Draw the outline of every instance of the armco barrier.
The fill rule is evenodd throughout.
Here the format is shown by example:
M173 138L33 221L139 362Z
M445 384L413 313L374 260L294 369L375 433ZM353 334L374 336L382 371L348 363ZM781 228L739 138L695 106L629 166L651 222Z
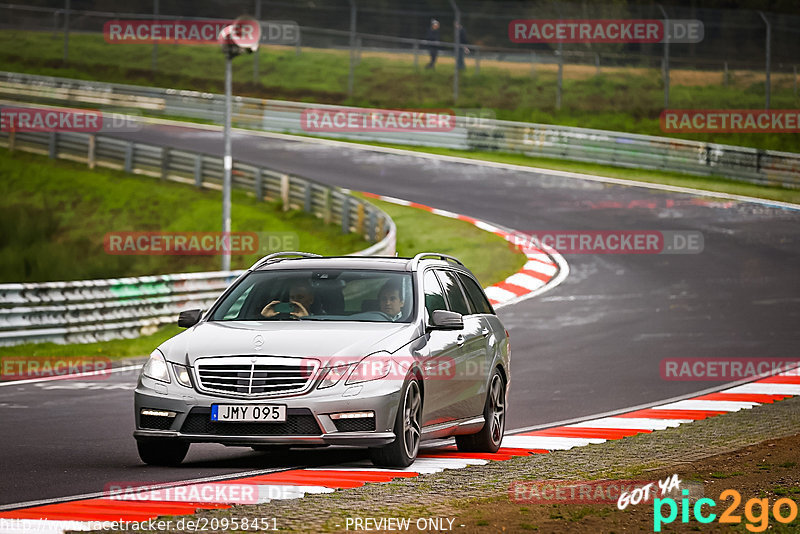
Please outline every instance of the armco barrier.
M117 279L15 284L0 284L0 346L31 342L83 343L123 337L135 337L162 324L173 322L180 310L190 308L207 308L241 271L162 275ZM119 140L99 135L82 133L0 132L0 146L87 163L90 167L101 166L209 188L221 188L223 169L220 157ZM390 217L376 207L341 190L300 177L277 172L261 167L234 162L232 177L233 186L251 191L257 198L280 200L285 209L300 209L341 227L343 232L358 232L373 244L356 255L393 255L395 251L396 227Z
M465 117L458 117L451 131L349 132L324 133L329 137L424 146L514 152L543 157L599 163L627 167L679 172L697 175L717 175L746 182L800 188L800 154L677 139L571 127ZM221 123L224 106L223 95L193 91L96 82L5 72L0 71L0 98L63 105L136 110L147 114L200 119ZM341 109L337 106L236 97L233 106L233 124L242 128L289 133L306 133L301 124L302 111L311 108Z

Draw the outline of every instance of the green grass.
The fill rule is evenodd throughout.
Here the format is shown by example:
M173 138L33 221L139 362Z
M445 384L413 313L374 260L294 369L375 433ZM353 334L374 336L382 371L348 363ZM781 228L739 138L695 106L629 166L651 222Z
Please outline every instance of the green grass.
M486 108L494 110L498 118L679 137L722 143L790 151L797 150L800 134L662 134L658 119L663 107L663 86L657 69L626 69L588 77L570 76L571 66L566 65L562 109L555 110L555 71L543 68L532 78L527 68L500 67L485 63L479 75L471 68L462 74L457 108ZM366 53L355 70L355 90L352 98L346 95L349 59L347 51L304 49L298 57L292 47L265 47L259 54L259 80L252 80L252 59L234 60L234 91L239 95L351 105L408 108L452 108L452 69L445 65L435 71L415 71L408 57L372 57ZM158 72L150 71L152 44L107 44L101 35L70 35L70 63L63 64L61 34L0 30L0 69L81 79L216 92L223 92L224 60L216 45L159 45ZM729 87L722 87L719 73L699 73L702 85L681 85L679 78L672 81L670 108L763 109L764 86L759 76L738 76ZM800 98L794 94L790 78L775 76L771 100L773 109L793 109L800 106Z
M85 166L69 162L51 160L43 156L3 150L0 155L0 242L5 259L0 265L0 282L29 282L104 278L212 270L220 269L220 256L132 255L116 255L105 253L104 242L105 233L122 231L195 232L217 232L221 223L221 194L217 191L199 190L190 186L109 170L89 171ZM298 248L323 254L344 254L362 249L370 245L362 237L351 234L343 235L338 225L325 225L312 215L299 211L283 212L277 203L261 203L241 190L232 191L232 230L244 232L284 232L297 235ZM232 256L232 268L247 268L264 253Z
M132 357L146 356L165 340L179 333L184 330L176 325L165 325L153 333L132 339L125 339L83 344L69 344L63 345L52 343L26 344L7 347L0 347L0 357L40 357L47 356L70 357L92 357L118 359Z
M478 228L467 222L436 215L420 209L401 206L374 199L367 199L389 214L398 227L397 251L400 256L411 256L424 251L440 252L457 257L473 272L484 287L503 280L520 269L526 263L526 257L515 250L501 237Z
M621 168L607 165L559 160L555 159L531 157L521 154L494 152L485 152L382 143L366 143L348 140L353 143L408 150L426 153L466 158L484 161L548 169L614 178L698 189L713 192L747 196L793 203L800 203L800 190L787 189L775 186L766 186L734 181L726 178L713 176L705 177L694 176L671 172Z

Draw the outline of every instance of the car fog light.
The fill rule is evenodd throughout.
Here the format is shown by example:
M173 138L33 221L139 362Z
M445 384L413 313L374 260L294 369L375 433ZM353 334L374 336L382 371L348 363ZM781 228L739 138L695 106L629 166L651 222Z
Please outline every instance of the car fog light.
M364 411L362 412L350 412L330 414L331 419L335 420L346 419L369 418L375 417L373 411Z

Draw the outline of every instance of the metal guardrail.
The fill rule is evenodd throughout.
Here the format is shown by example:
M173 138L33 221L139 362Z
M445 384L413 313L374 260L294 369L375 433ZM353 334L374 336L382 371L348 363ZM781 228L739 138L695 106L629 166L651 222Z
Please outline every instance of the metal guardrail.
M173 322L178 312L188 307L207 308L216 298L242 271L176 274L115 279L36 283L0 284L0 346L31 342L84 343L124 337L136 337L163 324ZM101 166L189 184L202 188L221 189L223 170L222 158L208 155L125 141L94 134L76 133L48 133L0 132L0 146L87 163L90 167ZM313 214L327 222L340 225L344 233L355 232L365 236L373 245L355 255L395 255L396 227L388 215L373 205L350 195L345 191L297 176L276 172L266 168L234 162L232 177L233 186L251 191L259 200L281 200L284 209L300 209Z
M526 155L700 175L715 175L746 182L800 188L800 154L669 138L563 126L465 117L459 116L450 131L420 131L384 132L356 131L325 133L326 137L472 150L485 150L522 153ZM203 92L85 81L14 73L0 71L0 96L8 99L66 105L135 110L141 110L149 115L191 118L221 123L224 106L222 95ZM303 111L311 108L346 109L338 106L237 97L234 101L233 125L244 128L285 133L312 133L303 129L301 119Z

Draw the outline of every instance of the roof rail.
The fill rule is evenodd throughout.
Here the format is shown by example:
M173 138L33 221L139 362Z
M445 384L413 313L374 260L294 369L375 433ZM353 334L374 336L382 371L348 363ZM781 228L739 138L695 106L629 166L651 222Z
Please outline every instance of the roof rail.
M274 261L280 261L290 256L297 256L307 258L318 258L323 256L318 254L294 251L283 251L270 254L257 261L249 270L254 270Z
M464 266L462 262L456 258L452 256L440 253L427 252L423 252L415 255L411 262L412 268L416 268L419 262L423 259L429 258L433 258L442 260L446 261L450 261L459 265Z

